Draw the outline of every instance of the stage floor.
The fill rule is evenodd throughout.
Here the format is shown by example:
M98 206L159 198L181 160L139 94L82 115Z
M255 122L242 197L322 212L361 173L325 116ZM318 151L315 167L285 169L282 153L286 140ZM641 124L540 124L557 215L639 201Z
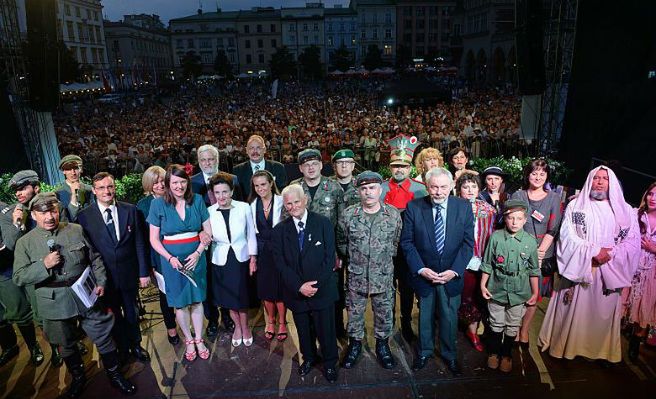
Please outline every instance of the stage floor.
M292 317L288 314L290 337L283 343L266 341L263 335L264 323L262 311L253 312L251 320L254 326L255 342L251 347L231 347L229 334L222 330L216 341L211 344L212 354L207 362L199 358L190 364L183 357L184 345L171 346L166 339L166 333L154 294L154 289L148 289L146 299L147 312L143 325L143 345L152 356L150 363L131 362L124 370L138 388L137 398L336 398L344 399L387 398L578 398L614 398L632 395L649 396L648 392L656 392L656 349L642 346L639 360L635 364L627 361L608 368L600 363L580 358L571 361L555 359L537 350L536 337L547 303L540 304L533 326L530 349L525 353L518 349L515 353L512 371L509 375L486 369L486 353L475 352L462 333L458 338L459 356L464 375L454 379L440 360L433 358L423 370L413 373L411 366L414 356L414 347L405 342L397 329L391 340L391 347L398 364L394 370L385 370L378 365L374 352L375 342L370 308L367 314L367 338L363 355L353 370L339 369L339 380L333 384L327 383L318 367L305 377L298 377L298 343ZM29 364L28 351L21 339L20 356L0 369L0 393L7 398L55 398L62 394L70 380L65 366L55 369L51 368L49 346L41 341L47 359L38 369ZM98 366L98 354L95 347L84 357L89 383L82 398L121 397L120 393L110 386L103 372ZM344 353L347 342L340 341L340 356ZM92 346L87 338L87 348Z

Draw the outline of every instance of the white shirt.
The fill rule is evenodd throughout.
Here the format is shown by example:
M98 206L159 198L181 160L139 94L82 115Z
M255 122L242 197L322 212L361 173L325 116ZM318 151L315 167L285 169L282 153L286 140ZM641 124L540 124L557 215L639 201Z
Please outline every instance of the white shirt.
M212 176L212 175L205 174L205 172L202 172L203 174L204 179L206 184L208 185L209 183L209 181Z
M265 170L265 161L263 158L259 163L255 163L251 161L250 162L251 168L253 172L253 174L256 172L260 170ZM256 166L260 168L256 170Z
M103 206L103 205L98 202L97 204L103 218L103 220L107 225L107 216L106 209L111 209L112 217L117 239L117 241L120 240L119 224L118 213L117 208L115 204L113 204L108 207Z
M306 209L301 219L296 219L298 218L293 217L294 223L298 234L300 232L299 223L299 222L303 222L303 226L304 230L307 229L307 219L308 213Z

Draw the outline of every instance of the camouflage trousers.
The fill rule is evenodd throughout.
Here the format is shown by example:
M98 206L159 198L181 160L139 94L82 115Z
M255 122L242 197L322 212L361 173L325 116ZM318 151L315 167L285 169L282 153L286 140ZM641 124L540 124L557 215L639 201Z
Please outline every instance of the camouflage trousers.
M395 290L390 290L385 292L374 294L360 293L353 290L347 290L346 304L348 317L347 332L348 336L357 340L361 340L364 338L365 318L365 314L367 299L371 298L372 309L374 317L374 334L377 339L384 339L388 338L392 335L393 325L393 310Z

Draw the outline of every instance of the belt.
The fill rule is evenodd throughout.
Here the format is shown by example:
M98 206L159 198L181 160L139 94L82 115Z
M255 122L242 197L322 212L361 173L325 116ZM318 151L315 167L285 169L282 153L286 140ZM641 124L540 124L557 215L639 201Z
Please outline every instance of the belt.
M494 267L494 269L498 271L500 273L507 276L514 277L518 276L522 274L527 274L523 272L525 271L520 271L510 272L505 270L505 269L498 267Z
M196 232L191 232L189 233L182 233L174 235L168 236L164 236L162 242L164 244L184 244L194 242L200 242L199 234Z
M79 277L79 276L76 277L71 279L48 282L40 284L36 284L34 288L55 288L68 287L72 286Z

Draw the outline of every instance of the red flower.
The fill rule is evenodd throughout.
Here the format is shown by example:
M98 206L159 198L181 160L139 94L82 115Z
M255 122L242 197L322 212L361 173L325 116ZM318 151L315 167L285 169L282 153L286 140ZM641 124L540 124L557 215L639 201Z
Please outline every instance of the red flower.
M498 255L496 261L500 264L504 263L505 259L502 255Z
M193 172L193 165L191 163L187 162L184 166L185 172L187 173L190 177Z

